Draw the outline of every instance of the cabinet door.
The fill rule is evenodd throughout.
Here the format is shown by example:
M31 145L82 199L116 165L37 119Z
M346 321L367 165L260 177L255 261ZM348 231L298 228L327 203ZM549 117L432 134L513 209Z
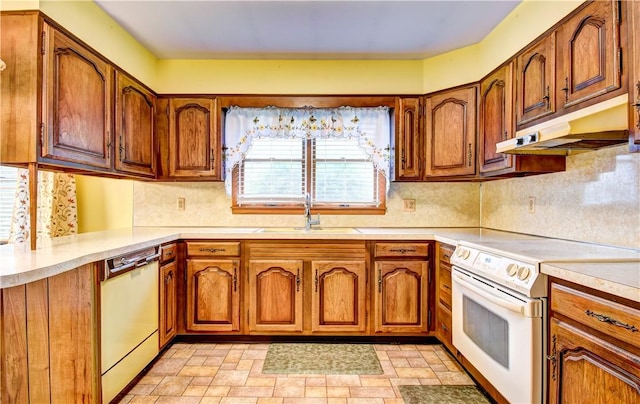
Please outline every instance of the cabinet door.
M192 99L174 98L169 101L169 177L204 177L208 179L220 179L220 170L221 164L219 156L217 121L216 99L212 98Z
M422 147L420 117L420 98L417 97L413 98L399 98L397 102L396 111L396 148L395 152L396 164L396 179L402 181L418 181L422 179Z
M516 60L516 122L518 126L527 123L555 112L555 87L555 31L541 39L519 55Z
M375 332L422 333L428 331L428 263L424 261L409 261L405 262L383 261L376 263L376 270L375 311Z
M476 86L441 93L426 98L426 139L427 164L426 176L444 176L471 175L475 174L476 116Z
M619 27L619 2L615 0L608 1L595 1L589 4L561 25L557 31L558 45L558 60L557 81L559 89L557 92L558 104L568 107L620 88L621 78L619 55L620 46Z
M98 168L107 169L111 168L111 146L112 67L98 56L55 29L46 26L47 37L46 42L47 50L44 59L44 79L45 96L43 100L43 114L46 123L42 126L41 141L41 157L86 165Z
M154 129L156 96L126 74L116 71L115 122L116 147L115 170L150 177L155 176L156 168L156 158L154 136Z
M187 263L187 319L186 326L188 331L216 331L227 332L240 330L239 289L239 260L223 260L189 259Z
M303 327L303 297L302 282L303 262L299 260L279 260L275 261L251 260L249 264L249 286L250 290L249 323L250 332L301 332Z
M579 403L604 403L611 404L636 403L640 402L640 357L622 348L606 342L587 332L553 318L551 322L549 348L550 353L549 376L549 404L560 403L566 404Z
M512 64L511 62L490 75L481 82L481 96L479 105L480 111L480 129L479 136L480 158L480 173L487 173L513 167L513 157L507 154L497 153L496 148L497 143L507 140L513 137L512 119L513 115L512 78Z
M632 63L630 63L630 72L629 95L631 103L629 124L629 128L632 140L636 145L640 145L640 35L638 34L640 31L640 2L630 0L627 4L629 8L628 17L629 15L628 35L628 39L632 54Z
M362 261L312 261L311 266L314 279L312 303L312 332L364 332L366 328L366 263Z
M175 261L164 265L160 269L161 278L160 281L160 297L159 342L160 348L164 347L177 333L177 266Z

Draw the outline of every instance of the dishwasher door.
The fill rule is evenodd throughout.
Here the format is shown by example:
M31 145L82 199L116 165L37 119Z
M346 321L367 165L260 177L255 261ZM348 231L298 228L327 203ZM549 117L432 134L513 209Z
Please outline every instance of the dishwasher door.
M109 403L159 352L158 324L159 320L159 268L157 260L101 282L100 296L101 304L101 364L103 403Z

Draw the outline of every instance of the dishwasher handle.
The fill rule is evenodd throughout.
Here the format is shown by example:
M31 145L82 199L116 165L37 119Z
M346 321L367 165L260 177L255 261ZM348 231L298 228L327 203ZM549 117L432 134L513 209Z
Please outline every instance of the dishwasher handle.
M145 251L148 253L154 252L150 255L144 255L130 254L127 258L127 256L111 259L105 261L103 274L101 280L104 281L110 279L159 260L161 253L160 254L157 247L152 250ZM114 266L115 261L120 263L122 265Z

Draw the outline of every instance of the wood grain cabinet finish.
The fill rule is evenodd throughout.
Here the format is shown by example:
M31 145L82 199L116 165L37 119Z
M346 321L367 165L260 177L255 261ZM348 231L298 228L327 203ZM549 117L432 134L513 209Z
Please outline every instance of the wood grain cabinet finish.
M367 267L365 261L311 261L311 269L313 277L312 314L311 332L366 332L366 275Z
M45 24L45 58L43 84L45 91L42 110L44 123L42 128L41 151L41 158L87 165L95 168L108 169L112 168L112 105L113 71L110 64L91 51L61 32Z
M249 332L302 332L303 328L303 260L250 260L249 265L249 296L250 300L249 319Z
M516 124L519 128L522 125L554 113L556 100L555 73L555 57L556 53L555 44L555 31L530 46L517 56L515 69L516 91Z
M173 339L177 334L177 297L178 285L177 262L176 257L177 245L173 243L161 246L159 294L160 298L159 313L159 347L161 349Z
M436 274L436 336L450 351L455 352L452 342L452 330L451 326L452 318L451 312L452 304L452 292L451 269L450 259L454 251L455 247L447 244L437 243L436 248L438 252L438 260Z
M620 5L618 0L592 1L560 25L557 31L558 50L557 87L556 97L558 105L568 108L612 91L621 87L620 42Z
M627 1L628 13L628 17L627 36L630 50L631 50L630 76L629 87L630 109L629 122L630 140L635 147L637 151L640 151L640 33L640 2L634 1Z
M216 107L217 103L215 98L171 98L168 104L169 126L168 160L169 177L214 180L221 180L221 155L219 147L219 136L217 111Z
M115 70L115 86L116 90L115 105L115 170L142 176L154 177L156 173L155 126L156 97L153 93L125 73Z
M513 64L510 62L489 75L481 81L480 86L479 116L480 121L479 138L479 162L481 174L494 172L511 168L513 164L513 156L496 152L496 144L513 137L513 94L512 76Z
M422 168L423 164L422 142L420 112L421 112L421 97L410 97L406 98L400 97L397 101L395 118L396 124L395 156L396 180L401 181L421 181L423 178Z
M560 403L633 403L640 402L640 341L637 336L640 325L640 310L604 298L591 295L588 290L577 290L570 286L551 283L551 304L552 316L550 322L549 355L549 404Z
M425 103L426 139L426 177L474 175L476 168L476 149L477 117L476 100L477 86L455 89L428 96Z
M211 259L189 258L187 262L187 316L186 327L188 331L229 332L235 332L240 331L240 295L239 291L240 273L240 261L236 259Z

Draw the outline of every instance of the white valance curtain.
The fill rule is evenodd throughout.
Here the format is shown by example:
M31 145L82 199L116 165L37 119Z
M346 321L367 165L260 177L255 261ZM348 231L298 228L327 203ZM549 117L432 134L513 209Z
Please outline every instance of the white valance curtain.
M390 167L390 126L389 107L380 107L364 108L347 107L331 108L279 108L275 107L253 108L230 107L225 116L225 185L227 193L231 196L232 182L232 171L242 160L251 147L254 138L295 138L304 139L327 138L357 138L359 147L369 156L375 168L379 170L389 179Z

